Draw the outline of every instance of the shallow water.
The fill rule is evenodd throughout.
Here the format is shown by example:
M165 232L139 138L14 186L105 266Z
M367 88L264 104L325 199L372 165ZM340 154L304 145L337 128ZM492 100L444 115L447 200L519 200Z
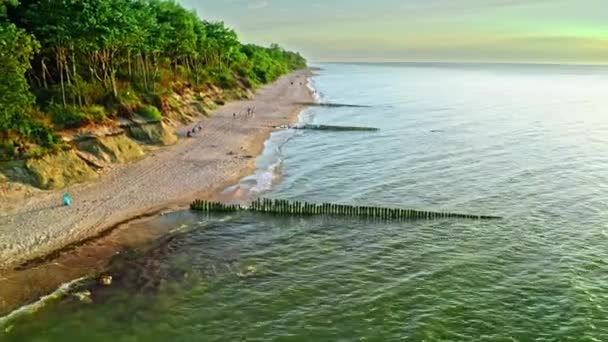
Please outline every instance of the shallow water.
M6 324L0 341L118 341L347 340L539 340L608 340L608 219L608 99L608 68L577 66L449 65L404 64L400 65L326 65L314 82L324 102L371 105L367 108L345 107L313 107L301 116L305 123L380 127L379 132L284 131L273 135L259 161L259 172L238 185L274 198L420 208L502 215L503 221L438 220L434 221L384 222L350 219L268 217L259 215L207 216L183 212L164 217L166 224L183 227L182 232L151 249L123 253L112 262L115 285L106 289L91 285L93 305L69 297Z

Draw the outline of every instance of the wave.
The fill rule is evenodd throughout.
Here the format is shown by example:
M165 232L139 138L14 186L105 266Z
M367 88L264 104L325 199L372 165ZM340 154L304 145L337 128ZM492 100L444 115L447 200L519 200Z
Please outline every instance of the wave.
M316 89L314 86L314 82L311 76L307 78L307 82L306 84L309 89L313 95L314 99L314 102L318 102L317 103L321 101L321 95Z
M269 191L282 179L281 168L283 161L281 148L294 137L302 133L295 129L289 129L273 132L270 137L264 144L264 150L258 159L258 166L254 174L245 177L237 184L226 188L223 193L239 194L238 198L246 198L252 194L258 195ZM297 125L304 125L312 123L314 118L314 110L306 109L299 112ZM315 91L314 84L312 78L308 78L307 86L313 93L317 103L321 98L319 93Z
M25 305L13 311L7 315L0 318L0 327L4 327L11 321L23 315L35 313L42 308L51 301L62 298L62 297L70 292L74 287L74 286L89 278L87 277L82 277L63 284L57 288L54 292L42 297L38 300L30 304Z
M281 179L281 167L283 162L281 148L289 140L297 133L295 130L285 130L272 133L270 137L264 144L264 150L258 159L256 171L252 174L245 177L239 181L239 183L224 190L224 193L228 193L239 194L237 198L246 199L253 194L257 195L271 190L274 185Z
M271 190L273 185L281 178L281 174L280 170L282 165L282 159L278 158L276 162L270 165L265 171L258 173L256 180L256 184L249 190L253 193L259 194Z

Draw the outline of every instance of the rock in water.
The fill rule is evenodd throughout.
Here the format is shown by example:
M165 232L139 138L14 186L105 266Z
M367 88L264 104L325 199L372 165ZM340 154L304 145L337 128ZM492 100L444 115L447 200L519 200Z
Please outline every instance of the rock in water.
M101 285L108 286L110 286L112 283L112 276L108 275L104 275L102 276L101 276L99 281Z

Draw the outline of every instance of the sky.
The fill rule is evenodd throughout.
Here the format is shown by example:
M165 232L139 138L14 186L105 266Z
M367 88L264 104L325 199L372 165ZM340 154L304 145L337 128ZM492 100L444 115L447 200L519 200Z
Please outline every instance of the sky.
M363 62L386 61L574 63L608 64L608 0L323 0L177 0L187 8L193 9L205 20L221 20L236 30L242 41L264 45L275 43L300 52L312 62L339 61L359 61Z

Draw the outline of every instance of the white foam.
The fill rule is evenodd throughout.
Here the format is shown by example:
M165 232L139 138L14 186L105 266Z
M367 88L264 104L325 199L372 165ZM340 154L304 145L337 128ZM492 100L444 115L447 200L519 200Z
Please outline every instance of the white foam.
M271 190L276 180L280 178L280 168L282 164L282 159L279 158L276 162L270 165L267 170L257 174L256 180L256 184L251 188L251 192L256 193L262 193Z
M264 150L262 154L259 158L258 168L254 174L245 177L237 184L227 188L222 192L227 193L237 192L242 190L245 193L254 193L258 194L270 191L281 177L281 167L283 161L281 157L281 147L287 143L292 138L298 134L302 134L301 131L290 129L276 131L272 133L270 138L264 142ZM302 110L298 116L298 125L310 123L313 121L314 115L312 111L308 110ZM320 100L319 93L315 91L313 79L309 77L306 85L314 95L316 103Z
M31 314L36 312L45 306L49 301L63 297L66 294L72 289L74 285L88 278L86 277L82 277L63 284L50 294L42 297L35 302L21 307L13 311L9 314L3 317L0 317L0 327L4 327L7 323L16 318L23 315L27 314Z
M320 95L319 93L314 86L314 82L312 78L313 77L308 77L307 80L307 86L313 94L313 95L315 102L320 102Z
M270 138L266 141L263 156L270 156L271 160L265 170L257 171L254 175L244 178L239 185L240 186L252 181L256 184L249 188L251 192L259 194L265 192L270 191L272 188L281 177L281 168L283 160L281 158L281 147L285 145L288 141L301 132L291 129L286 130L273 133ZM312 111L305 109L299 113L297 125L307 124L313 121L314 115ZM307 86L313 93L317 103L320 99L319 94L315 89L313 80L310 76L307 80ZM268 151L273 148L272 152Z

